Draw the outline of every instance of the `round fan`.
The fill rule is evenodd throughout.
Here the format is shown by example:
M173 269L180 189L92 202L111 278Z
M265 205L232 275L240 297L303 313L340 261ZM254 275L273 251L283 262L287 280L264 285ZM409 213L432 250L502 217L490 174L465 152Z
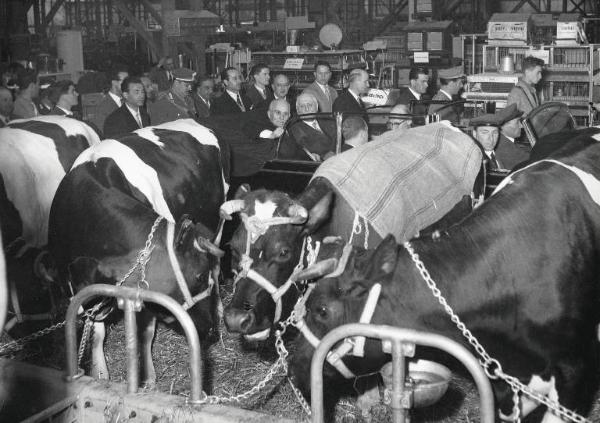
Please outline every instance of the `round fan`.
M323 45L329 48L334 49L341 43L342 39L342 31L338 25L331 23L327 23L329 24L324 25L319 32L319 39Z

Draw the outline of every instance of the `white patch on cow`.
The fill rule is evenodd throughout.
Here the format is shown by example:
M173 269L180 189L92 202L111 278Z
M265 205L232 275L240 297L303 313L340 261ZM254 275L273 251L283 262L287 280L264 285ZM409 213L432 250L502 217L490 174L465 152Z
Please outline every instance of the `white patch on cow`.
M497 185L497 186L494 191L493 190L492 196L494 195L506 186L514 183L514 181L510 175L506 177Z
M254 209L255 211L254 215L260 220L266 220L272 218L277 207L277 204L270 200L263 203L256 200L255 201Z
M22 237L28 246L35 247L41 247L47 244L48 225L49 213L53 198L60 182L64 176L65 172L60 162L54 141L50 138L20 129L5 127L0 130L0 171L3 177L7 196L19 213L23 227Z
M600 133L596 134L591 137L597 141L600 141ZM600 129L600 126L594 126L594 128L596 128Z
M255 334L244 335L244 338L248 341L255 341L253 342L262 341L268 339L270 333L270 329L268 328L262 331L254 333Z
M131 148L113 139L108 139L97 145L87 149L78 157L73 165L72 169L87 162L91 162L95 163L101 158L109 158L113 160L123 173L128 181L145 195L156 213L163 217L170 222L175 222L173 216L166 203L156 170L149 166L141 160Z
M549 381L544 381L539 375L533 375L528 385L529 388L541 395L548 397L551 401L558 402L559 400L558 393L556 389L555 378L551 377ZM521 409L522 417L529 415L532 411L536 409L540 404L525 394L523 394L521 398ZM548 422L553 421L560 422L563 420L548 420ZM543 419L545 419L547 415L551 415L548 411Z
M83 122L76 119L64 116L52 115L42 115L34 118L13 120L11 123L20 123L28 121L40 121L55 124L61 127L65 132L67 136L72 136L83 135L88 141L89 145L94 145L100 143L100 139L98 135L90 126Z
M134 131L137 135L157 145L162 148L164 148L165 144L164 143L160 141L159 137L154 133L154 128L152 127L145 127Z
M192 119L181 119L168 122L152 127L158 129L165 129L184 132L188 133L194 137L198 142L204 145L212 145L219 148L219 144L217 139L213 133L207 128L201 125Z

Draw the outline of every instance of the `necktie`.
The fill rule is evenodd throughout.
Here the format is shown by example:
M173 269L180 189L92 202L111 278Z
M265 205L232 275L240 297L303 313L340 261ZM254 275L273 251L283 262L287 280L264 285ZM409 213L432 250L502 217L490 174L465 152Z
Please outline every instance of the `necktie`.
M237 103L241 110L244 111L245 111L245 108L241 100L241 98L238 92L237 97Z
M138 124L139 128L142 128L143 126L141 118L139 111L139 109L136 113L136 120Z
M494 152L492 152L490 156L490 160L491 168L494 169L500 169L500 165L497 159Z

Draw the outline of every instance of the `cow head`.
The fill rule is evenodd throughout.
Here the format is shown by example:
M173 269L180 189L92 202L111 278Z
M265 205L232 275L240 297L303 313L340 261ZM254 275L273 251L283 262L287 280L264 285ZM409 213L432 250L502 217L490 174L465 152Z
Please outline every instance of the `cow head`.
M214 329L218 321L216 314L217 307L216 276L215 272L219 265L219 259L224 253L209 240L214 239L214 232L209 229L201 223L195 223L185 216L176 224L174 240L174 249L185 281L193 301L186 305L190 307L188 311L194 322L200 336L205 337ZM180 287L175 283L171 296L181 303L185 303L186 299Z
M315 346L313 344L323 338L332 329L345 324L358 323L372 288L377 283L384 285L384 289L379 299L380 303L385 295L385 285L389 283L396 267L397 253L397 245L393 236L389 235L375 250L367 250L357 247L351 249L347 258L343 257L338 260L341 264L336 271L315 283L315 287L306 299L306 314L304 319L308 332L301 332L296 341L296 347L290 368L291 376L306 396L310 390L310 365ZM388 360L383 353L379 342L367 341L364 354L365 360L347 354L343 361L356 376L378 370ZM326 363L323 376L329 380L342 379L342 375L330 365ZM309 342L311 334L316 338Z
M234 200L223 207L227 213L239 212L243 222L235 232L230 243L232 255L232 267L238 274L236 278L234 294L231 303L225 308L225 323L229 331L244 334L249 340L263 340L267 338L273 323L288 316L298 295L298 289L290 278L300 260L305 235L313 232L322 222L329 211L330 196L325 193L318 199L311 201L293 200L287 194L276 191L259 190L250 192L245 186L238 191Z

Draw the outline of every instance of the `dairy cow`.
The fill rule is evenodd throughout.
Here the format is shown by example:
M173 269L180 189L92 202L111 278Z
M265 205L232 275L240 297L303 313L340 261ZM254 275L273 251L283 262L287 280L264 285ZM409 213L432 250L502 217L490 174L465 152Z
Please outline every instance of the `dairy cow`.
M306 304L306 326L291 367L297 381L306 393L309 386L309 368L315 344L330 330L345 323L358 322L369 294L381 290L371 323L389 325L439 333L470 346L467 340L435 297L416 265L417 258L422 262L451 308L483 346L489 355L499 361L505 373L517 377L523 384L579 413L588 412L598 385L600 365L597 327L600 322L599 294L600 250L600 129L593 135L587 131L547 158L532 164L507 178L493 196L464 220L435 238L416 239L402 247L390 235L374 250L352 249L343 271L318 281ZM367 340L363 359L349 355L343 360L354 374L376 371L390 357L383 353L379 341ZM512 413L512 391L503 380L495 380L494 384L501 413L507 416ZM328 388L339 373L328 365L325 371ZM522 410L526 414L538 405L523 395ZM544 422L564 421L553 410L544 414ZM491 362L489 370L493 372L496 366Z
M260 340L267 337L274 322L287 318L299 291L289 279L297 266L302 267L306 262L305 245L316 246L315 242L333 234L358 245L375 245L388 233L393 233L400 239L410 238L452 211L452 216L446 220L446 225L461 218L471 210L471 195L482 162L482 153L470 137L449 125L439 123L416 128L402 134L392 131L365 145L350 150L327 160L320 166L306 189L294 200L283 192L260 190L240 193L235 199L222 207L226 213L239 212L243 223L235 232L231 241L232 266L238 273L232 302L225 308L225 323L230 331L244 334L247 339Z
M79 154L87 148L100 142L98 135L86 123L63 116L44 116L31 119L12 121L9 126L0 129L0 219L2 231L4 235L3 246L7 252L8 274L13 286L11 298L13 312L17 315L6 324L8 329L17 322L35 318L46 318L49 306L47 292L35 280L35 272L43 267L33 265L38 262L47 243L48 223L51 204L58 185ZM27 284L20 283L26 279Z
M219 227L219 207L224 200L228 186L223 171L222 160L227 160L226 152L221 149L217 139L209 130L189 118L142 129L116 139L108 139L82 153L58 188L50 213L49 250L55 262L59 278L70 295L86 286L97 283L121 284L164 293L181 302L191 315L201 337L205 337L216 322L213 317L216 296L211 271L215 265L213 257L223 254L212 242ZM151 345L155 327L155 317L145 308L138 316L142 332L142 374L144 384L153 385L156 376L151 358ZM98 377L108 377L102 346L104 334L104 326L97 324L92 349L92 374ZM147 244L147 261L144 265L145 280L136 272L126 279L127 272L134 267L140 250Z

